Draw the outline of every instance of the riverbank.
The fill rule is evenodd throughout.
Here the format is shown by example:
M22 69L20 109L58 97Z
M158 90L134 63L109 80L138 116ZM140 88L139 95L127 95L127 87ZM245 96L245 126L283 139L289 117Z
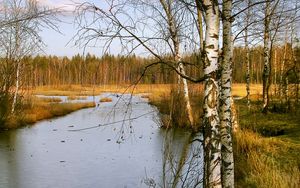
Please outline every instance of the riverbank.
M299 152L300 150L300 110L299 106L295 106L291 111L283 113L276 112L265 114L261 114L261 104L259 101L261 93L261 85L252 85L251 88L252 109L248 111L245 99L240 99L235 102L240 126L240 130L234 135L235 169L236 187L296 187L300 182L299 178L300 160ZM149 102L153 105L157 107L161 114L161 122L163 126L168 127L171 121L179 127L184 127L185 119L186 116L182 112L183 105L180 96L171 97L172 88L176 93L176 85L162 84L157 85L141 85L129 87L127 86L102 86L95 88L88 86L76 86L44 87L37 88L31 93L46 95L61 95L72 96L75 100L79 96L98 95L103 92L130 93L136 94L141 93L148 93L141 96L144 98L149 98ZM63 115L84 108L93 107L94 103L55 103L55 101L48 99L44 99L48 101L40 101L28 103L27 108L25 104L23 116L11 118L11 128L18 127L18 125L33 123L37 121ZM202 102L203 85L199 84L190 84L190 91L191 103L195 121L195 127L189 127L194 130L198 130L201 126ZM237 98L243 98L246 94L245 85L241 84L234 84L233 89L233 96ZM172 113L172 118L169 117Z
M7 119L4 126L4 129L13 129L17 128L34 123L41 120L48 119L60 116L63 116L70 113L81 109L93 107L95 106L95 103L91 102L73 103L60 103L59 104L60 100L53 98L46 98L30 97L26 97L24 103L19 111L19 112L15 113L15 115L10 115Z
M235 84L233 87L233 96L240 99L235 101L240 129L234 135L235 170L235 177L236 187L255 187L266 188L273 187L284 188L297 187L300 183L300 157L299 153L300 149L300 106L295 106L290 111L283 113L275 112L266 114L262 114L261 109L262 105L259 100L261 97L261 88L258 84L251 87L253 95L251 96L252 104L251 111L248 111L246 101L243 97L246 95L245 86L241 84ZM154 105L160 110L163 126L168 127L171 121L178 127L184 127L184 118L182 114L175 114L170 110L182 109L182 103L175 97L171 97L169 90L164 92L159 92L150 96L150 103ZM191 87L190 91L191 103L197 130L201 127L202 104L201 87ZM169 114L173 114L171 118Z

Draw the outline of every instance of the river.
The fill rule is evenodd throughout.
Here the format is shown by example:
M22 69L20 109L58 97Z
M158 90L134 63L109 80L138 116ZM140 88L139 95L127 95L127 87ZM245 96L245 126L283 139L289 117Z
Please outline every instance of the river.
M113 102L101 103L94 108L80 110L67 115L49 120L44 120L29 126L14 130L0 132L0 187L7 188L88 188L101 187L105 188L134 187L168 187L175 181L179 181L178 185L184 185L184 187L200 182L199 178L194 178L201 171L202 151L194 147L201 144L190 144L190 133L183 131L166 131L159 128L159 118L157 110L144 99L139 96L107 94L97 96L96 100L104 96L112 98ZM178 179L173 171L184 158L183 166ZM94 100L95 98L89 97L85 100ZM188 144L188 152L184 149ZM188 162L191 158L192 162Z

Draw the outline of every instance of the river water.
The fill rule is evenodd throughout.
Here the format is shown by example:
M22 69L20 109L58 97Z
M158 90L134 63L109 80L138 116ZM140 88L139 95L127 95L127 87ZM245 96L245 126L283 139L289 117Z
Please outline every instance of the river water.
M201 170L201 149L197 148L192 150L192 146L201 144L190 144L190 133L182 131L167 132L159 128L159 119L156 109L148 104L147 100L137 96L104 94L114 100L109 103L100 103L96 107L77 111L63 117L41 121L30 126L15 130L0 132L0 187L7 188L70 188L101 187L105 188L134 187L168 187L175 182L186 187L196 184L200 181L198 177ZM176 165L183 161L183 167L179 172L181 178L176 178ZM95 98L89 96L86 100L94 100ZM101 96L96 96L98 100ZM187 145L189 150L185 149Z

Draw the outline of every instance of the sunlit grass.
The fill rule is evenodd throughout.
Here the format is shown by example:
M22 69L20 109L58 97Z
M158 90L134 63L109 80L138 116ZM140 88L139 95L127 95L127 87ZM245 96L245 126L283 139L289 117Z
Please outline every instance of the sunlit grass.
M15 115L9 117L6 123L6 128L16 128L25 125L31 124L44 119L48 119L59 116L62 116L77 110L85 108L93 107L96 105L92 102L84 103L55 103L54 104L52 100L45 100L44 98L32 97L26 97L21 114Z
M135 94L142 93L162 93L167 92L171 90L172 84L147 84L129 85L121 84L119 85L108 85L90 86L72 85L50 86L42 86L32 89L33 94L38 94L50 96L87 96L98 95L104 92L124 93L131 93ZM233 84L232 93L233 96L246 97L246 84ZM250 87L252 97L256 98L262 94L262 84L251 84ZM197 88L203 84L190 84L189 87L192 88Z
M42 97L38 99L41 101L51 103L57 103L62 102L62 99L58 98L53 98L55 97L49 98L42 98Z
M88 97L84 96L77 96L71 95L66 98L69 100L84 100Z
M107 97L103 97L105 98L102 98L98 101L101 102L112 102L112 99Z
M248 112L245 101L239 101L237 104L239 110L241 130L235 133L234 138L235 167L237 187L259 187L266 188L271 187L280 188L297 187L300 182L300 173L299 169L300 165L300 158L299 154L300 148L300 139L299 135L300 129L300 123L299 110L292 112L279 114L277 113L261 114L261 104L257 102L252 102L252 110ZM298 136L294 136L295 132Z

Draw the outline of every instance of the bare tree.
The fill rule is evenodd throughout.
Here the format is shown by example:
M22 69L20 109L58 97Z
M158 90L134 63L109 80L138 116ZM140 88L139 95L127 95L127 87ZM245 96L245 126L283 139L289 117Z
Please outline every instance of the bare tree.
M107 51L111 45L117 41L122 45L122 51L129 54L138 48L145 50L148 54L152 55L156 58L157 62L153 63L153 66L159 64L164 64L168 66L178 74L183 86L184 99L186 106L186 110L191 126L194 122L189 97L187 81L199 82L205 80L202 78L193 78L186 74L184 65L191 65L191 63L183 62L181 54L183 51L182 46L187 50L199 46L199 42L193 39L197 37L195 22L193 15L186 9L186 5L179 1L169 1L161 0L149 3L148 1L115 1L108 4L107 7L99 7L91 3L86 2L82 4L78 5L77 11L78 15L76 21L78 27L78 31L74 39L77 45L87 46L92 44L96 45L103 44L104 51ZM135 15L126 13L133 7ZM168 58L170 53L173 57L172 59Z
M4 0L2 9L0 23L0 52L5 62L5 65L1 67L4 74L4 89L7 93L13 91L13 97L10 110L14 114L18 98L20 87L21 86L20 79L23 69L25 65L22 63L22 59L27 56L31 55L41 50L44 45L39 34L40 29L42 26L46 27L50 27L57 30L54 20L59 20L54 16L59 10L47 9L38 5L37 1L33 0Z

